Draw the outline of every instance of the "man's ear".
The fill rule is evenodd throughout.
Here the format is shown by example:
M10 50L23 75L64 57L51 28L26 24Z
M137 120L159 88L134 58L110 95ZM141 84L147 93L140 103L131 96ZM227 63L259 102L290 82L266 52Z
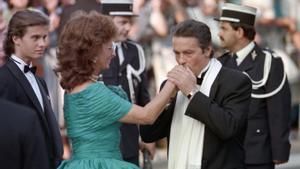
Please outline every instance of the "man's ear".
M244 37L244 33L246 33L243 31L245 30L240 27L238 27L236 31L237 31L238 38L240 38Z
M21 39L21 38L17 36L13 36L12 39L12 40L16 46L19 46Z
M210 58L210 57L212 50L212 46L207 47L204 51L204 53L205 57Z

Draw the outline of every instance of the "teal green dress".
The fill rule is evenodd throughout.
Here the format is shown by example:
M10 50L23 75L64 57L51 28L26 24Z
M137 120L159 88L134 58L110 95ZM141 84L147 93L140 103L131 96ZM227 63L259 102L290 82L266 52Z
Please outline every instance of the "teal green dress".
M72 94L65 94L64 99L64 115L67 128L67 132L68 136L71 140L72 146L72 158L69 160L65 160L57 169L139 169L136 165L123 161L121 155L119 147L120 141L120 133L119 128L121 124L118 120L128 113L133 105L125 99L127 99L126 93L119 87L108 87L101 83L93 83L81 92Z

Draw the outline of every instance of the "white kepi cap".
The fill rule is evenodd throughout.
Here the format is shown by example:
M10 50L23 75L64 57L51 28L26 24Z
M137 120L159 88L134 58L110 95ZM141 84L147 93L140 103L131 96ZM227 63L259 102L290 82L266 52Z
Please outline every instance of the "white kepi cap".
M219 18L215 18L215 20L220 21L225 21L237 23L242 23L247 25L254 26L256 14L257 9L249 6L245 6L229 3L225 3L222 7L222 13L220 17Z
M107 15L116 16L137 16L137 14L134 14L133 11L133 0L103 0L101 1L102 7L102 13Z

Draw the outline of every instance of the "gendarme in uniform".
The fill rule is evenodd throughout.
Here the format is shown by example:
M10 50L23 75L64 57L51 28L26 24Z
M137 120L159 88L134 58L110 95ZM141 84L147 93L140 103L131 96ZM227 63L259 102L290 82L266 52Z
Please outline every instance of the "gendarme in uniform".
M252 91L248 117L248 123L244 146L246 151L246 162L247 169L270 169L274 168L274 164L288 162L290 150L289 135L289 116L291 109L291 99L290 90L281 58L271 51L261 49L254 41L255 30L254 28L256 9L251 7L232 4L225 4L222 8L222 13L220 17L215 19L220 22L220 31L219 35L221 39L221 47L223 42L223 47L230 51L218 58L224 66L239 70L248 75L252 82ZM228 33L228 28L234 36L236 32L243 30L244 36L240 38L233 36L225 38ZM253 30L253 35L250 39L246 34ZM228 42L230 39L236 43L232 45Z

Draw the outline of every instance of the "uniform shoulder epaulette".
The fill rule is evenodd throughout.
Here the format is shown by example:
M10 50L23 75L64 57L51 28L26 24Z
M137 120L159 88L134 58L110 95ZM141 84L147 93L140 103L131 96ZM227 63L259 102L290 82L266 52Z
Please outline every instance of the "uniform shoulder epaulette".
M274 59L279 58L281 57L273 50L270 48L266 47L261 50L264 52L266 52L271 53L269 54L273 57L271 58L276 58Z
M273 58L274 59L281 59L279 55L275 54L277 53L275 52L269 48L265 48L261 50L265 53L264 69L263 70L263 77L261 80L257 81L255 81L250 78L250 79L252 83L252 89L255 90L256 90L265 85L269 77L270 72ZM283 77L281 82L278 87L274 89L274 90L267 93L261 94L256 94L252 93L251 96L251 97L256 98L258 99L271 97L279 92L283 87L286 80L286 74L284 69L283 73Z

